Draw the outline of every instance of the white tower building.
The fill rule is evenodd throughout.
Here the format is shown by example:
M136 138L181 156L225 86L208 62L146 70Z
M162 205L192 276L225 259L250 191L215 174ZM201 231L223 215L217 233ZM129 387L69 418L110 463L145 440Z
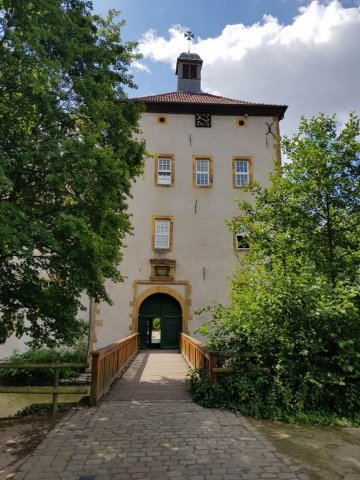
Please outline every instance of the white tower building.
M123 261L120 267L124 283L107 285L114 303L111 307L105 304L95 305L93 311L90 344L92 349L102 347L139 330L141 338L141 347L178 348L179 331L193 335L204 319L193 314L213 300L228 303L228 277L239 256L244 254L249 246L244 238L232 234L226 227L225 220L237 216L236 199L246 199L249 195L243 187L254 180L266 185L276 162L280 162L280 152L278 143L279 125L287 107L282 105L258 104L202 93L201 88L202 59L195 53L182 53L177 60L176 73L178 79L176 92L136 98L129 101L143 102L147 108L140 122L143 137L152 156L146 159L144 176L136 181L132 189L133 197L129 202L134 234L127 238ZM160 333L153 335L155 324L161 324Z

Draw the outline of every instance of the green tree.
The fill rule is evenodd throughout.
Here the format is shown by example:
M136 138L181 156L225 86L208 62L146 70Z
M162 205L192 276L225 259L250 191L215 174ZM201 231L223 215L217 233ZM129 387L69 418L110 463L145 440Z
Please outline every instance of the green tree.
M251 360L237 359L232 362L241 375L236 378L227 377L218 401L235 404L246 413L279 418L301 412L323 410L341 415L352 415L360 408L360 307L359 268L360 253L359 182L360 146L357 139L360 133L359 118L353 113L339 133L335 116L320 115L309 120L302 119L298 133L290 138L285 137L281 143L289 161L278 171L273 174L268 189L254 184L250 189L254 195L254 202L240 202L241 215L231 228L235 231L246 230L252 250L243 260L231 283L231 307L216 306L212 308L213 320L202 328L212 348L259 354Z
M106 19L93 14L91 2L80 0L0 0L0 343L14 332L19 336L25 333L32 337L34 345L72 344L86 330L86 325L76 318L82 292L97 300L111 302L104 285L106 279L121 281L117 266L121 258L121 248L125 234L131 230L127 208L127 198L130 194L131 180L141 172L144 143L135 141L141 107L126 101L125 87L134 87L129 70L136 44L121 41L120 31L124 21L116 21L117 12L111 11Z

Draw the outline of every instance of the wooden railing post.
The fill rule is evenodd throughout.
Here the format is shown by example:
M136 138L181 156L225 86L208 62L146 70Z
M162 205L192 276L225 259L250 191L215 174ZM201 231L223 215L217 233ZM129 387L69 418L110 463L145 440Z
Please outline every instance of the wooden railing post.
M91 353L92 362L91 363L91 382L90 397L90 401L91 405L96 405L98 399L99 381L99 375L100 371L99 366L99 356L100 356L99 352L95 352L97 351Z
M216 369L217 361L217 357L215 352L208 352L207 359L208 357L208 375L209 385L214 385L212 384L216 383L216 374L213 370L215 367Z
M58 393L54 393L53 396L52 409L52 413L54 416L57 412L58 406ZM54 379L53 385L56 390L59 386L59 378L60 370L59 368L55 368L54 371Z

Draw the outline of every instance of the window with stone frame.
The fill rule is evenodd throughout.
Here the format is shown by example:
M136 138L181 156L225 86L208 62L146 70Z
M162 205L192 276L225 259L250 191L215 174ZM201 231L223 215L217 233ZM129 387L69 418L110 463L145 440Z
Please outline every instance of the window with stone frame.
M211 188L213 184L213 160L211 156L193 156L193 188Z
M235 249L238 250L248 250L251 248L248 236L248 231L245 229L241 229L240 231L236 232L235 237Z
M247 227L241 223L242 217L233 217L233 225L237 225L233 231L233 246L235 251L249 250L251 247L249 239L249 231Z
M252 160L250 157L233 157L232 173L233 177L233 188L242 188L247 186L253 181Z
M170 186L174 184L174 155L170 154L162 154L155 157L155 185L162 186Z
M152 239L153 249L158 250L171 250L173 242L173 222L171 216L153 216L152 221Z

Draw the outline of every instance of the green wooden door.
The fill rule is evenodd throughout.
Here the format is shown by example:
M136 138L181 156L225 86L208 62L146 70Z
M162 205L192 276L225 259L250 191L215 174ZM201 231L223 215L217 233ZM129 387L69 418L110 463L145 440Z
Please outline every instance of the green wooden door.
M147 349L148 337L148 321L147 317L139 316L138 321L138 329L140 336L140 348L141 350L145 350Z
M161 341L160 348L165 349L178 349L179 347L180 322L180 317L161 317Z
M160 348L165 349L179 349L179 337L181 329L181 322L182 314L181 307L177 301L171 296L164 294L154 294L145 299L140 306L138 324L139 324L140 342L141 349L151 348L151 335L149 335L149 320L160 317L161 333Z

